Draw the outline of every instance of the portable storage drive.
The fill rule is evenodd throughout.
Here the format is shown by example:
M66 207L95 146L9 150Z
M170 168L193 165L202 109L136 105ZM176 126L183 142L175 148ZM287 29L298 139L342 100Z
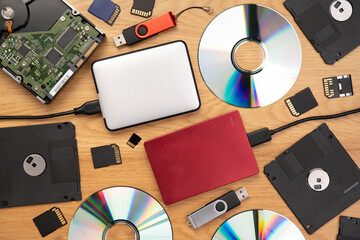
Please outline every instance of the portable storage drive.
M253 153L240 115L238 111L234 111L168 134L145 142L144 146L161 194L165 204L168 205L245 178L258 174L259 170L255 157Z
M200 108L200 101L192 68L188 53L186 44L181 41L176 41L161 45L93 62L92 69L94 78L102 111L106 126L110 130L116 130L184 113L194 111Z

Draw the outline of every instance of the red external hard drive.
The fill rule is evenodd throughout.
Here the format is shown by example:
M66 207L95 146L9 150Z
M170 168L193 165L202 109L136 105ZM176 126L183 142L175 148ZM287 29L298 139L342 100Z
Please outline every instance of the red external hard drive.
M230 113L205 121L186 128L146 142L144 144L152 168L164 202L167 205L180 201L193 196L216 188L247 177L257 174L259 170L242 121L238 110Z

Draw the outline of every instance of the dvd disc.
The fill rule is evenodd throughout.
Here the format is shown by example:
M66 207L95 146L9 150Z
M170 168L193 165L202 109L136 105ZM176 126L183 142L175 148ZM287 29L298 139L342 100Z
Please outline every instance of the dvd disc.
M91 196L83 202L76 212L70 226L69 233L69 240L105 240L108 230L113 226L117 224L124 224L130 227L134 232L136 240L172 240L172 229L170 221L167 214L160 204L152 197L148 194L140 190L129 187L113 187L99 191Z
M268 105L280 99L291 89L297 78L300 70L302 58L301 51L301 46L296 32L287 20L277 12L267 7L253 4L247 4L245 5L239 5L226 10L213 19L204 32L199 45L198 57L199 67L203 78L209 88L217 97L230 104L241 107L259 107ZM262 64L256 69L245 70L236 60L236 53L239 47L248 42L255 43L261 47L263 54Z
M266 210L250 210L238 214L232 217L222 224L219 228L215 233L212 240L231 240L235 239L248 240L292 240L305 240L305 238L295 224L283 216L274 212Z

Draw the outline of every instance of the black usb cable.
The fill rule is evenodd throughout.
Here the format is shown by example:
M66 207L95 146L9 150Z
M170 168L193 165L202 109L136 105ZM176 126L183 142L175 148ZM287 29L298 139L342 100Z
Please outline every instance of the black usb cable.
M346 116L360 112L360 108L359 108L336 114L310 117L298 120L275 129L271 130L267 127L251 132L247 134L250 144L253 147L272 140L272 135L289 128L305 122L316 120L324 120L337 118ZM14 120L37 119L46 119L75 114L73 115L92 115L97 114L101 112L100 104L98 100L93 100L95 101L90 101L85 103L81 106L72 110L63 112L45 115L27 116L0 116L0 120Z
M272 135L273 135L279 132L302 123L315 120L321 120L332 119L346 116L360 112L360 108L357 108L352 110L336 114L319 116L315 116L302 119L293 122L280 127L273 130L269 130L269 128L264 128L251 132L247 134L250 144L253 147L269 141L272 139Z
M95 101L90 101L85 103L81 106L72 110L63 112L45 115L29 116L0 116L0 120L14 120L35 119L45 119L63 116L75 114L76 115L81 115L79 114L88 115L92 115L96 114L101 113L101 110L100 105L98 100L93 100Z

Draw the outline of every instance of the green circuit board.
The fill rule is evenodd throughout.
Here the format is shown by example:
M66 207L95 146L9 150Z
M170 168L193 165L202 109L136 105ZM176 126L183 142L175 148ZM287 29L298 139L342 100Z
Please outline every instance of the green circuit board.
M89 56L99 43L96 39L101 33L87 22L79 15L73 15L71 10L67 10L53 26L49 31L43 32L13 33L0 45L0 59L2 67L6 69L16 80L30 90L37 96L44 100L47 98L51 100L64 84ZM58 84L59 80L64 82Z

